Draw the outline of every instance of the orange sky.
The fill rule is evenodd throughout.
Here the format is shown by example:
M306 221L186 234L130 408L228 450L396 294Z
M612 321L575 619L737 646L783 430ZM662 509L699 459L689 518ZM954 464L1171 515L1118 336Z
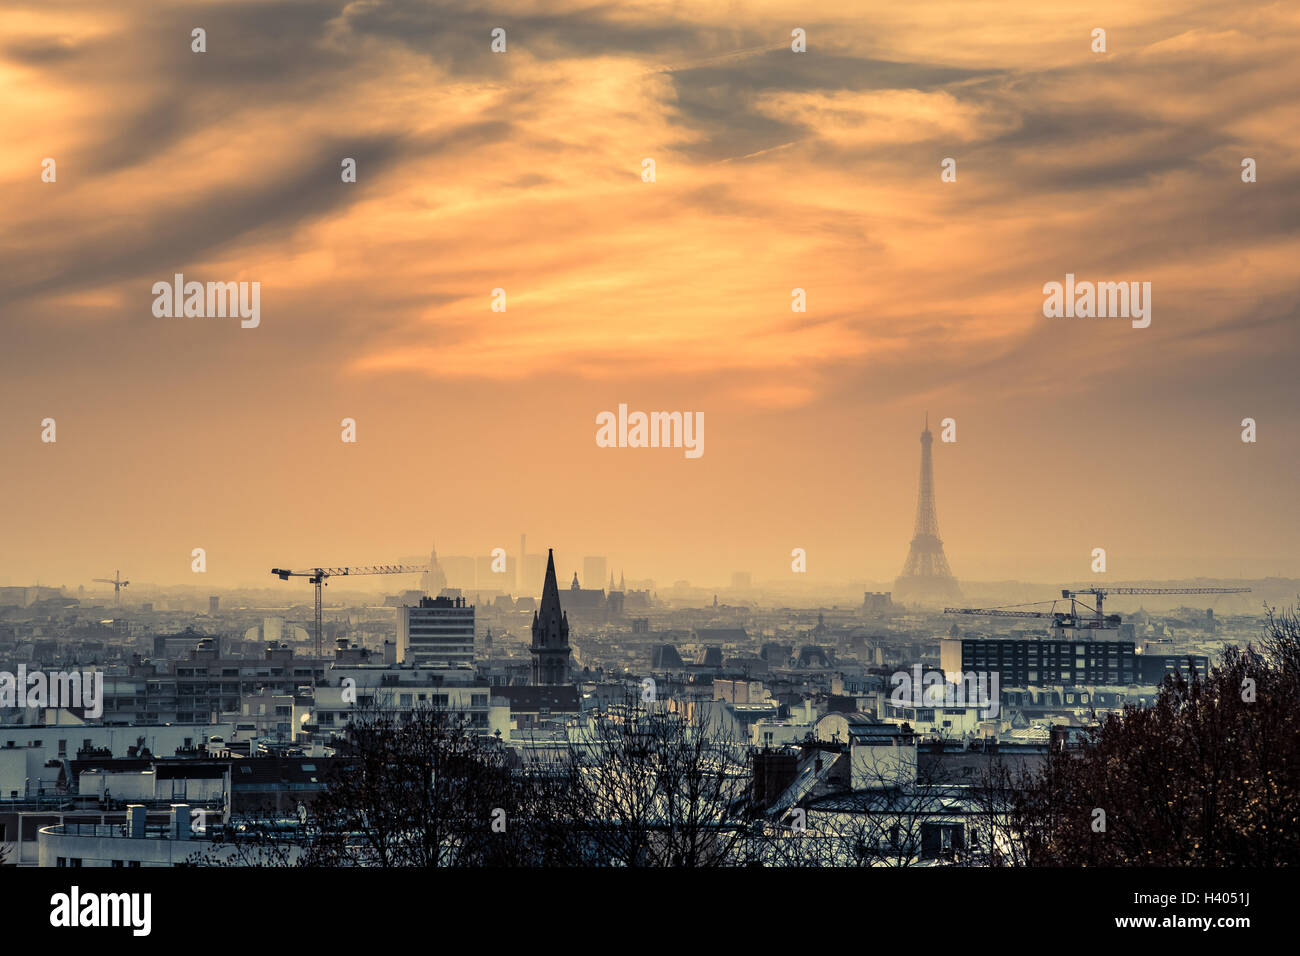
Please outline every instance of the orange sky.
M934 445L939 519L952 569L961 578L1081 579L1094 547L1107 548L1112 578L1300 574L1296 352L1300 117L1295 108L1300 11L1284 3L914 3L862 13L862 4L828 4L807 15L784 3L477 4L400 0L59 4L9 0L0 22L0 583L84 583L120 568L134 580L191 584L190 549L205 547L211 586L270 581L271 565L370 564L425 551L484 553L496 546L605 554L630 576L715 583L741 568L761 578L788 575L791 548L806 548L810 578L891 580L902 565L912 527L922 415L957 419L958 442ZM1043 283L1078 278L1153 283L1153 323L1042 317ZM595 415L618 407L705 412L705 451L597 448ZM188 279L261 282L261 321L153 317L151 286L179 271ZM340 442L341 418L357 419L359 443ZM1244 156L1258 160L1258 183L1240 182ZM357 159L358 183L340 182L342 158ZM791 288L807 289L808 312L791 313ZM792 28L807 30L808 53L790 52ZM489 51L495 26L507 29L508 53ZM1246 416L1258 420L1259 443L1240 442ZM1092 28L1106 28L1108 53L1090 51ZM193 27L207 29L207 53L190 52ZM44 417L57 419L57 443L39 441ZM940 182L942 158L957 159L957 182ZM57 182L41 182L42 158L57 160ZM507 290L507 312L489 310L496 287ZM641 182L645 157L657 162L657 182Z

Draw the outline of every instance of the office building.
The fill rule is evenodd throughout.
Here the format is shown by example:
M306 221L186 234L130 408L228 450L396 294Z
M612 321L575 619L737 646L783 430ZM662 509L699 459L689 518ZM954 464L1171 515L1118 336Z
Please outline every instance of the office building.
M423 597L417 605L400 608L398 626L397 655L399 662L416 665L455 664L472 664L474 660L475 610L463 597Z

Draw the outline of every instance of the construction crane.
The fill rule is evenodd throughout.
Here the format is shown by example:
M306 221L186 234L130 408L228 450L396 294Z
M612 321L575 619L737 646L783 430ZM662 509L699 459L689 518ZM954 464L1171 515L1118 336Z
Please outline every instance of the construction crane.
M301 570L293 570L274 568L270 571L282 580L287 580L291 577L307 577L315 587L315 643L317 660L321 655L322 619L322 588L327 585L327 578L337 576L413 573L431 570L429 565L380 565L376 566L316 568Z
M1052 619L1053 626L1063 628L1080 626L1078 619L1073 612L1059 612L1054 610L1056 602L1052 602L1054 609L1047 611L1019 610L1018 606L995 608L962 608L946 607L943 613L1002 617ZM1119 622L1116 617L1116 627ZM1048 602L1035 602L1042 604Z
M992 616L1042 618L1051 618L1060 619L1068 616L1061 612L1045 612L1018 610L1009 608L992 608L988 609L968 608L950 608L944 608L944 613Z
M1120 619L1119 615L1104 616L1103 611L1104 601L1107 595L1127 594L1132 595L1184 595L1207 594L1250 593L1251 588L1217 588L1213 587L1195 588L1112 587L1090 587L1075 589L1062 589L1061 597L1071 601L1071 615L1077 614L1076 604L1082 605L1087 610L1092 612L1091 621L1096 622L1114 620L1117 626ZM1093 595L1095 606L1090 608L1078 600L1078 596L1088 594ZM1098 622L1087 626L1099 627L1106 626Z
M1061 598L1070 601L1070 610L1066 612L1055 611L1056 602L1052 601L1052 611L1038 611L1020 610L1015 606L1000 608L945 608L944 613L989 616L1034 618L1051 618L1055 627L1087 629L1117 629L1123 621L1119 614L1104 614L1104 599L1109 594L1197 594L1246 593L1252 589L1246 588L1153 588L1131 587L1103 587L1096 588L1062 589ZM1086 594L1094 595L1094 607L1085 604L1077 598ZM1082 616L1079 610L1081 606L1086 613ZM1048 602L1035 602L1043 605Z
M115 602L115 607L120 607L120 590L131 582L120 579L120 570L115 570L115 579L93 579L94 583L114 584Z

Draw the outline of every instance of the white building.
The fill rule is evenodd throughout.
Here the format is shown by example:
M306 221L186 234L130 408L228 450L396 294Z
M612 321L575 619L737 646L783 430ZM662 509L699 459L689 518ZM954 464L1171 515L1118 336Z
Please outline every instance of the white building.
M327 672L327 684L316 687L313 703L300 700L295 702L292 720L296 741L306 725L314 725L318 734L325 738L344 729L357 712L375 706L388 709L409 710L424 706L444 711L488 736L500 730L503 735L510 733L510 707L491 706L491 689L470 666L433 665L429 666L358 664L343 665L336 663Z
M231 724L190 724L144 725L133 727L110 727L99 725L57 725L44 726L0 725L0 799L19 800L53 794L62 761L75 758L82 751L105 751L117 758L141 756L144 751L159 757L170 757L181 751L189 751L204 744L215 735L229 740L235 729Z
M820 718L815 725L815 736L820 741L847 744L850 760L850 785L852 790L885 789L913 783L917 780L917 749L915 736L892 724L879 723L873 716L860 713L829 713Z
M422 598L418 605L401 607L398 622L397 658L400 663L419 666L435 664L473 664L475 655L475 610L473 605L468 605L463 597L440 596L432 598Z
M209 832L196 832L197 821L206 819L197 815L189 804L172 804L165 822L149 821L144 806L128 806L126 823L64 822L44 827L38 831L38 865L44 867L133 867L177 866L194 857L224 858L234 856L240 850L230 842L214 842L215 827ZM302 854L301 846L287 845L283 848L289 863ZM248 864L247 853L256 856L257 850L251 847L240 861ZM202 829L208 830L209 825L205 822Z

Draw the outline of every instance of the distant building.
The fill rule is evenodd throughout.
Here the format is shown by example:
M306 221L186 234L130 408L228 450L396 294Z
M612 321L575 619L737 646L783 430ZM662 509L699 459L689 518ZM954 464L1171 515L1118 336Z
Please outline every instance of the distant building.
M764 643L760 652L760 657L772 664L786 665L793 654L793 645L774 642Z
M605 557L597 556L588 556L583 558L583 578L589 585L603 582L607 573L607 562Z
M420 587L424 593L431 596L437 596L448 584L448 579L439 563L435 546L432 550L428 561L429 569L420 576Z
M1207 672L1208 658L1202 655L1170 654L1138 654L1132 641L1114 640L1072 641L1060 640L1017 640L993 639L944 639L941 643L941 666L945 672L997 672L1002 687L1025 687L1031 685L1152 685L1160 683L1168 673L1179 671L1187 676L1190 664L1201 676Z
M695 642L707 645L718 645L718 651L721 656L721 645L738 645L742 647L746 646L750 643L748 635L744 627L739 627L701 627L693 629L692 633ZM719 656L719 665L721 660Z
M399 662L420 666L440 664L472 664L474 660L475 608L462 597L423 597L417 606L404 606L400 612L398 629L397 654Z
M655 670L676 669L684 668L684 664L676 647L670 644L661 644L652 651L651 667Z
M567 610L571 610L578 614L601 616L605 615L607 608L607 601L605 592L602 588L590 589L581 587L577 573L575 572L569 591L566 595Z
M868 614L884 614L893 611L892 592L864 592L863 611Z
M1133 643L1121 641L1012 640L992 638L988 639L964 639L960 641L960 665L954 667L958 641L946 639L941 642L941 666L951 681L954 670L964 673L997 673L1002 687L1024 687L1028 685L1127 684L1136 682L1138 676Z

